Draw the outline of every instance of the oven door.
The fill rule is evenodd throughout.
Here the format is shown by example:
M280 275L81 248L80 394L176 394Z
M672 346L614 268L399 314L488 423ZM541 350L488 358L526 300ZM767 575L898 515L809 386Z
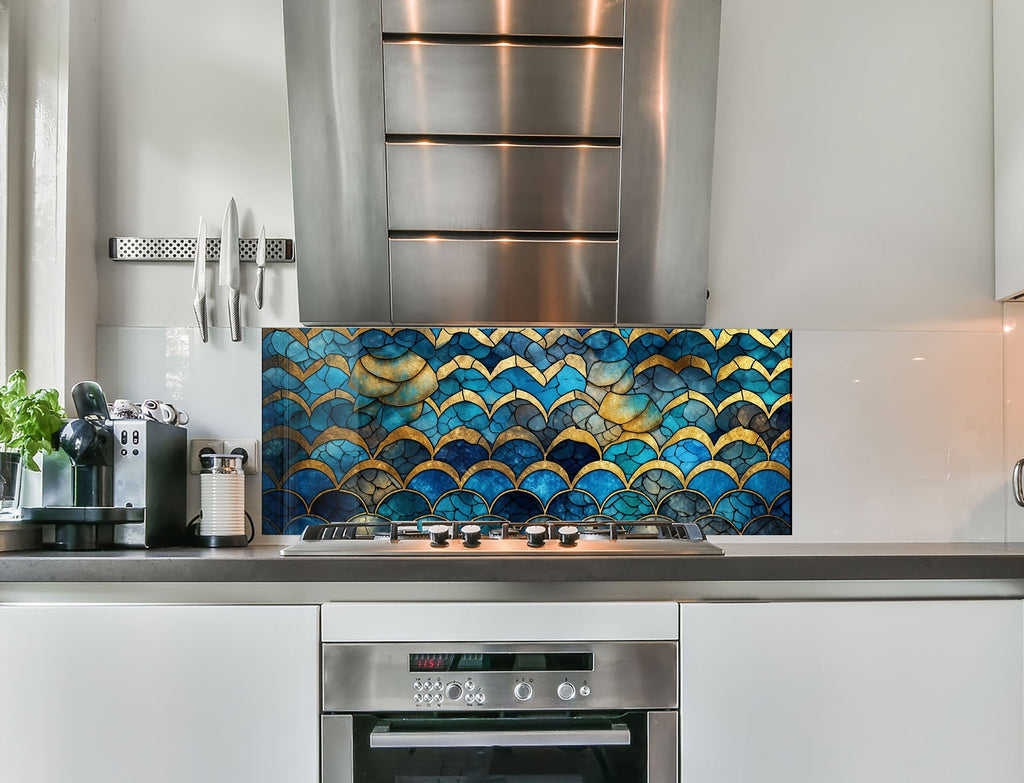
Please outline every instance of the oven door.
M542 714L456 716L434 715L323 715L322 720L322 771L324 783L678 783L678 714L674 711L611 714L580 713L554 716Z

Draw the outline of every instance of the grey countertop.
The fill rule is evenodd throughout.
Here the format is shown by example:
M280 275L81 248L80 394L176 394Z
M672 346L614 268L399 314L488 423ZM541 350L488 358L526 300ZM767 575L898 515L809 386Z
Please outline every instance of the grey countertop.
M246 583L250 582L301 583L434 583L578 583L741 582L808 581L823 582L877 580L1024 581L1024 543L838 544L718 540L726 555L658 557L596 556L545 558L518 555L441 558L419 556L280 557L280 544L231 549L195 549L183 548L89 552L27 551L0 554L0 583L66 582L87 583Z

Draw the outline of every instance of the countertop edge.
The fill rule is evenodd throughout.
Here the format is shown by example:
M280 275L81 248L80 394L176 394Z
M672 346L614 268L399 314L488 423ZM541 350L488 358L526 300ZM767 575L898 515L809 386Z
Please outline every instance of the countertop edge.
M139 583L214 582L460 583L501 582L511 583L678 582L729 582L905 580L1024 580L1024 544L820 544L786 544L776 545L733 544L724 546L725 556L686 556L664 557L594 556L551 558L525 556L437 558L416 556L280 557L280 545L264 545L232 550L177 549L93 552L26 551L0 554L0 583L65 582Z

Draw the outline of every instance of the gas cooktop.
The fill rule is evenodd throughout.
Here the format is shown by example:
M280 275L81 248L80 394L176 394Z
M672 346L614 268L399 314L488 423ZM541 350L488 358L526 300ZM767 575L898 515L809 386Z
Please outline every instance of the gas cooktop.
M678 523L662 518L626 522L609 520L575 522L556 521L534 524L455 522L424 524L413 522L397 522L369 527L364 523L339 523L312 525L306 528L301 540L280 550L282 556L455 556L647 556L722 555L724 551L706 540L699 526L694 523Z

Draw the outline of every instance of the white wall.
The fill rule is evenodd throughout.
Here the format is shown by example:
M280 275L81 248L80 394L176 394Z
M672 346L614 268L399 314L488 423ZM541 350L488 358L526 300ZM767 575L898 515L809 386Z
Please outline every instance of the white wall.
M263 224L269 238L293 235L281 0L102 0L100 92L101 127L99 189L99 236L104 240L112 236L174 237L195 235L200 215L206 217L213 237L219 236L227 200L233 196L238 204L241 236L255 237ZM101 325L162 326L192 324L191 266L102 262L99 266ZM252 264L243 269L243 323L250 325L297 325L298 318L293 267L268 266L265 310L257 312L251 304ZM213 324L227 326L226 297L216 296Z
M794 540L872 541L1001 540L1007 535L1006 476L1003 441L1001 308L993 299L991 8L974 0L724 0L712 222L709 327L794 328ZM225 201L233 195L241 207L243 236L265 223L272 236L293 236L280 1L276 0L102 0L99 235L188 236L204 214L217 235ZM100 261L100 381L152 389L151 397L183 392L157 370L129 375L139 339L161 345L167 328L192 324L189 265L161 266ZM219 340L202 347L203 361L243 388L251 431L259 433L259 353ZM269 306L258 313L244 300L246 325L297 326L294 270L274 268L268 280ZM216 433L223 400L202 394L182 401L193 415L193 431ZM223 297L217 297L215 324L225 324Z

